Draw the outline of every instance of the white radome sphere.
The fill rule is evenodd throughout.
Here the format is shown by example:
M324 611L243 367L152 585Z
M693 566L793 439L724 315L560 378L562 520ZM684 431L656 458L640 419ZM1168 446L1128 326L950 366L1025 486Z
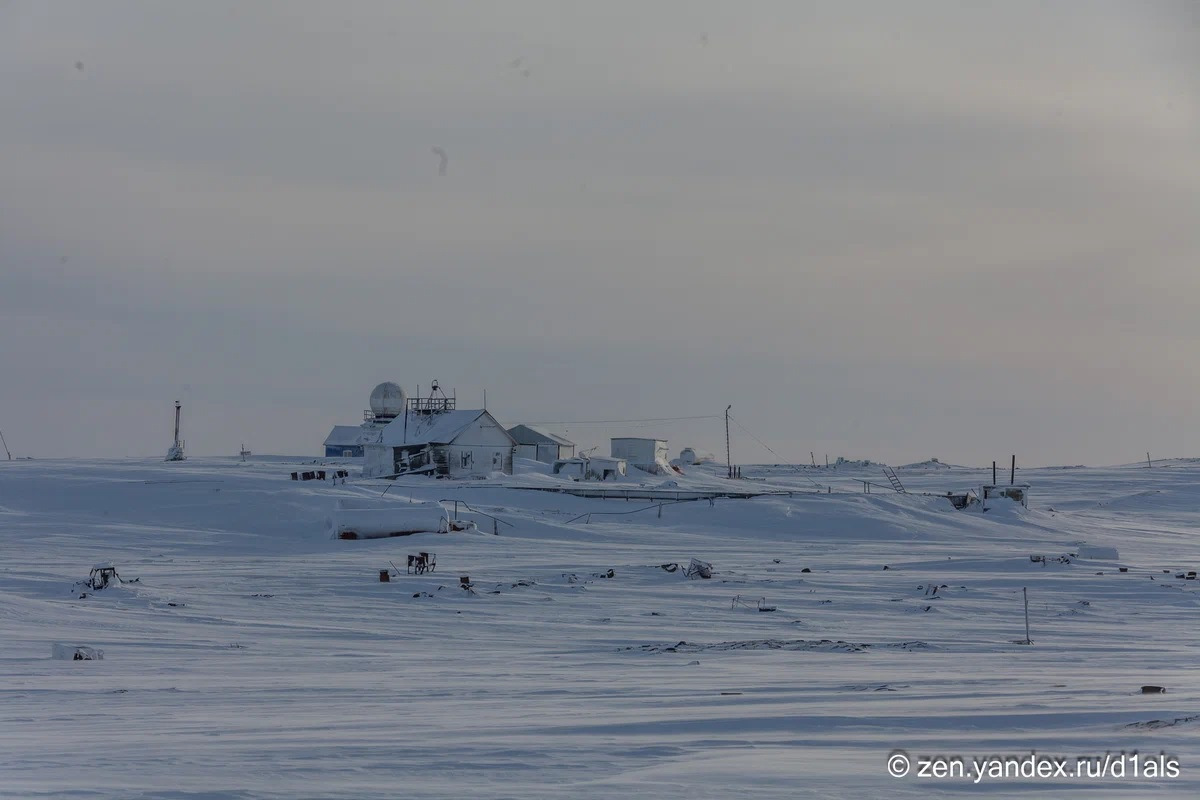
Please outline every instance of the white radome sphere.
M400 386L392 382L384 382L375 387L370 396L370 411L377 416L394 417L404 412L407 400L407 394Z

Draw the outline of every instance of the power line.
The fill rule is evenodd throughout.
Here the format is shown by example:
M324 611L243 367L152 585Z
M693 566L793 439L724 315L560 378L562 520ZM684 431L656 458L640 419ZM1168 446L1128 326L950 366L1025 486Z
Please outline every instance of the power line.
M789 462L777 453L764 442L747 429L730 414L729 419L740 429L777 458L780 462L794 469L819 488L823 488L822 485L803 473L800 467Z
M529 423L535 425L566 425L599 424L642 423L680 421L685 420L719 419L721 415L701 415L697 416L689 416L662 418L628 419L608 420L566 421L541 421Z

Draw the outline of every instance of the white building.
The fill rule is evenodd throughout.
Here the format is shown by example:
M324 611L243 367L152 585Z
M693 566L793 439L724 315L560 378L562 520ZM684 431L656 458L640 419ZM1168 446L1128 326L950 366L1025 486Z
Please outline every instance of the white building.
M508 429L508 433L517 443L516 456L546 463L552 463L561 459L568 459L574 457L576 445L563 437L533 426L521 424Z
M379 442L365 445L364 477L387 477L402 474L426 474L449 477L485 477L494 471L511 474L515 441L487 410L458 410L414 411L410 405L409 411L396 417L383 430Z
M385 382L376 386L370 396L370 409L364 412L364 421L360 426L340 425L334 426L324 443L326 457L363 457L365 445L379 442L383 428L399 415L403 414L407 405L407 393L398 385L391 382Z
M610 439L611 454L613 458L624 459L628 464L648 472L656 473L671 472L666 440L651 438L622 437Z
M340 457L363 457L365 444L378 442L382 428L370 428L363 426L336 425L324 441L325 456L329 458Z

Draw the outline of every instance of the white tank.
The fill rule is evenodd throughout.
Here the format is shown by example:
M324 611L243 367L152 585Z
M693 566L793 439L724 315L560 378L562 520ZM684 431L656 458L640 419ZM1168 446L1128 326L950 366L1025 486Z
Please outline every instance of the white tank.
M684 465L689 466L699 464L708 463L715 460L715 456L711 453L691 447L688 447L681 450L679 461Z
M393 418L403 413L407 402L407 396L404 390L394 382L384 382L375 387L370 396L370 410L378 418Z

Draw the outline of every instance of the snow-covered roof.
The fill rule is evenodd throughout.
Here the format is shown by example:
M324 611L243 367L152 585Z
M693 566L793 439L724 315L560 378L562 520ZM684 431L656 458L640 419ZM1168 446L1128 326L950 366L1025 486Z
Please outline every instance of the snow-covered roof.
M508 432L518 444L526 445L551 444L571 447L576 446L573 442L539 427L524 424L520 424L508 429Z
M402 414L385 427L380 440L383 444L395 446L421 444L447 444L451 442L468 427L482 416L487 415L501 432L507 433L486 410L458 410L432 414L408 414L407 418Z
M379 441L380 428L369 429L358 426L339 425L334 427L324 442L324 446L341 447L358 446Z

